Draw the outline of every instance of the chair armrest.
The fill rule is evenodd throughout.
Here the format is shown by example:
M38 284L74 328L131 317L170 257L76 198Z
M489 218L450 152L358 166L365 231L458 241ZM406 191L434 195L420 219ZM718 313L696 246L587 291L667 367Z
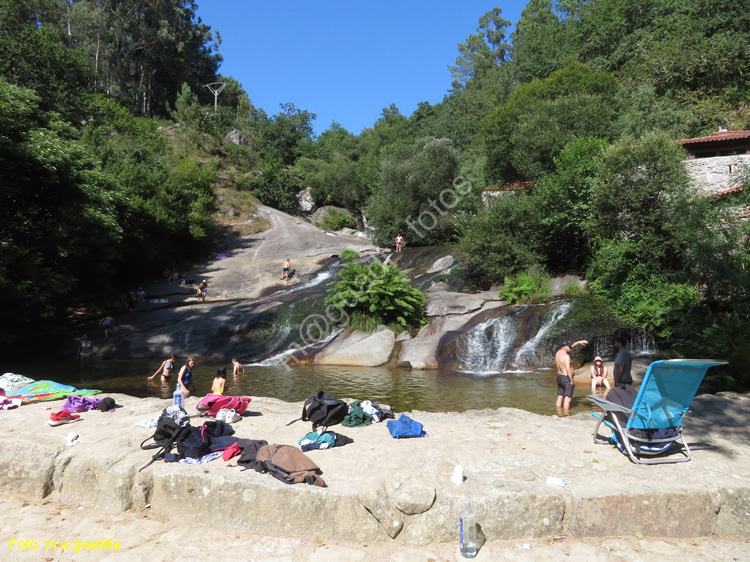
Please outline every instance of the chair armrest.
M587 398L596 405L602 409L606 411L619 412L629 415L633 413L632 409L623 406L607 400L595 395L588 395Z

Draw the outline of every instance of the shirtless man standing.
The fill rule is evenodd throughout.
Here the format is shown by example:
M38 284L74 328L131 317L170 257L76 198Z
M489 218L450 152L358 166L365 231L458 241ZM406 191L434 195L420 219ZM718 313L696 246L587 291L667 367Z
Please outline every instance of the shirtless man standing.
M557 377L558 393L556 401L556 408L562 408L567 412L569 409L572 398L574 386L574 372L571 366L569 353L575 346L588 344L588 340L581 340L571 343L568 339L562 343L561 348L556 352L555 359L557 370Z
M396 247L396 252L400 252L402 251L402 247L404 243L404 239L400 233L396 237L395 241Z

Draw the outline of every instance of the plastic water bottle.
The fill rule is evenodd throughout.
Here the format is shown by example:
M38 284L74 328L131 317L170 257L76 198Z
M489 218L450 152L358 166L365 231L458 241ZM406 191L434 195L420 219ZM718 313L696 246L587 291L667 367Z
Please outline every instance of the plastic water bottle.
M180 407L183 407L183 393L178 383L173 395L174 400L174 404Z
M460 552L463 557L467 558L471 558L475 557L477 553L476 534L476 515L471 505L470 500L465 500L465 504L460 513Z

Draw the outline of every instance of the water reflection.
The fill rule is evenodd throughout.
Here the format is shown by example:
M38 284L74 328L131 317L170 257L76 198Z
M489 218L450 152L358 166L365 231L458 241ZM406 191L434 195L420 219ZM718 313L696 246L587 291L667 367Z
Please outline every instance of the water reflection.
M554 405L557 389L553 370L543 370L481 375L413 370L383 367L374 368L301 366L292 368L277 365L265 367L246 367L246 375L235 379L227 365L226 393L272 397L291 402L302 401L321 389L336 397L344 399L370 400L389 405L397 412L419 410L432 412L511 407L546 415L557 414ZM29 363L4 368L37 379L49 379L83 388L90 388L142 397L149 396L170 397L175 387L177 369L169 384L162 384L158 377L148 382L147 377L153 373L159 362L127 361L100 361L82 372L75 365L44 362ZM217 367L201 364L200 360L192 373L199 394L209 392ZM570 413L590 411L590 403L584 398L591 390L586 383L578 383L576 387Z

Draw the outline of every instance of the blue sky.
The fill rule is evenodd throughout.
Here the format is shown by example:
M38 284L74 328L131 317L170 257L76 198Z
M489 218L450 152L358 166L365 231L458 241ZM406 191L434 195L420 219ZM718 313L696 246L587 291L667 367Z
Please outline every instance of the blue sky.
M316 2L299 0L280 2L249 0L197 0L201 19L221 34L220 53L225 57L219 72L237 79L248 93L253 103L271 115L279 113L279 103L289 102L318 115L313 127L318 135L336 121L355 135L375 123L384 108L394 102L404 115L410 116L420 102L441 103L452 81L447 65L456 63L457 46L476 30L479 18L496 6L501 7L503 18L512 21L511 32L527 0L509 0L503 3L472 0L381 0L377 2L328 0Z

